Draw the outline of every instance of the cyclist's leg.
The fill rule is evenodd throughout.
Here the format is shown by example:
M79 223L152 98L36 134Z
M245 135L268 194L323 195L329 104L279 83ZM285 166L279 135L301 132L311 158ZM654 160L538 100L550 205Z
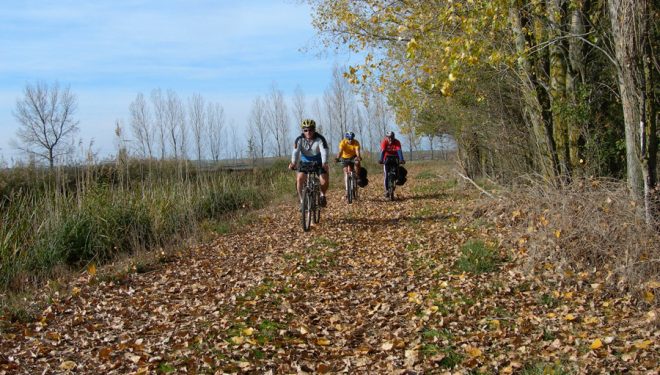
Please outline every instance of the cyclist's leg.
M328 188L329 184L329 177L327 172L323 171L323 172L319 174L320 186L321 193L320 202L322 207L325 207L327 203L325 194Z
M388 169L388 165L386 162L383 166L383 174L384 178L383 179L385 193L387 196L387 188L388 190L387 181Z
M305 184L307 175L304 173L298 172L297 175L296 182L296 186L299 199L302 203L302 191Z

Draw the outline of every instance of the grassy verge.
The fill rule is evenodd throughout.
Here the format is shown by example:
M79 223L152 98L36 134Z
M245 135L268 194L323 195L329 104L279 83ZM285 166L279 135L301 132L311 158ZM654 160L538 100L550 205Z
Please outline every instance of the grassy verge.
M1 171L0 179L0 219L4 223L0 228L0 293L15 292L37 285L61 272L80 269L91 263L100 264L111 260L122 254L130 254L140 250L168 247L184 239L193 238L202 230L212 228L225 228L223 222L229 213L262 207L270 200L290 191L291 177L284 164L276 163L268 167L239 171L215 170L201 170L165 163L141 165L110 169L106 166L83 172L76 170L67 173L39 175L25 170Z

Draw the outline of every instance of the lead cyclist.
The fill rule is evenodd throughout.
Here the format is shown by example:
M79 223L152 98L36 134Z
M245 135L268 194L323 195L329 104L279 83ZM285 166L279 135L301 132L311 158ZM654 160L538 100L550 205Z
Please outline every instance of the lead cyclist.
M316 124L314 120L310 119L306 119L301 122L302 133L295 139L289 169L293 170L297 168L299 162L316 162L319 166L319 174L321 193L320 204L323 208L328 204L325 195L329 185L329 180L327 158L328 145L325 138L320 134L316 132ZM302 201L302 189L306 182L307 174L298 171L296 180L296 184L299 200Z

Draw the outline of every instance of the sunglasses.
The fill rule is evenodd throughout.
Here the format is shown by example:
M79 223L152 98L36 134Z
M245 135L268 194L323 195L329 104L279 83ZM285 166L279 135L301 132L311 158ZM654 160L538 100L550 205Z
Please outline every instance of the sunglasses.
M304 127L303 132L311 132L315 130L311 128L310 128L305 128Z

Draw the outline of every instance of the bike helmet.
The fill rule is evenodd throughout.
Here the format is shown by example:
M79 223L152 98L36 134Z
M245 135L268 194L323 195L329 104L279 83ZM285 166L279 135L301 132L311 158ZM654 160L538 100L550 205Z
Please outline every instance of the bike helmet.
M389 131L386 133L386 137L390 138L394 138L395 136L394 132L393 131Z
M345 138L349 140L349 141L354 139L355 135L353 132L346 132L345 134Z
M315 129L316 125L315 121L311 119L304 119L301 123L301 128L310 128Z

